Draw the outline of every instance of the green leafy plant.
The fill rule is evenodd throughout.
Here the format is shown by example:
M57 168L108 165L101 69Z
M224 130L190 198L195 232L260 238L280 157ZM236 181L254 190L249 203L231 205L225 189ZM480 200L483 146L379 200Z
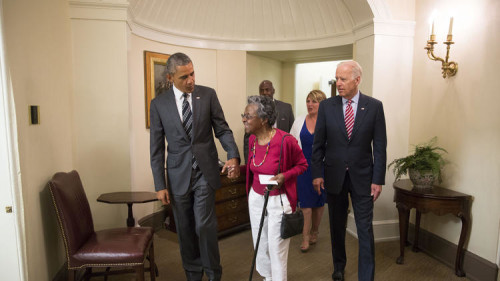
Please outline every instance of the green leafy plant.
M432 174L436 175L439 182L441 182L441 167L446 163L441 153L447 153L446 149L436 146L437 137L433 137L429 142L417 145L415 146L414 153L405 157L396 159L391 162L388 167L394 166L392 170L397 180L402 176L407 174L409 169L413 169L419 171L419 172L432 171Z

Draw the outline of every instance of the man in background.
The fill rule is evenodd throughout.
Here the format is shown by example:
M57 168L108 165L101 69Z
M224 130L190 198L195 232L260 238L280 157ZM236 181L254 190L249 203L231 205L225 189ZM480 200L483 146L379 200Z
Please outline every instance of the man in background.
M201 281L204 272L209 280L221 280L222 271L217 236L217 220L215 212L215 192L221 185L217 151L213 135L218 138L227 154L227 160L222 171L228 170L228 178L239 178L239 154L232 132L228 126L214 88L195 85L195 72L190 58L181 52L170 56L166 64L167 78L174 85L151 101L150 114L150 147L151 165L157 197L165 205L171 203L174 216L182 261L187 280ZM165 138L168 143L166 165L166 178L165 175Z
M275 124L272 126L274 127L289 133L294 121L294 117L292 107L290 104L274 99L275 90L271 81L267 80L263 80L259 86L259 95L263 95L271 97L275 103L275 106L277 114L277 118ZM245 133L244 138L244 157L247 164L248 162L248 144L249 134Z
M348 206L348 193L350 193L358 236L359 249L358 262L358 279L364 281L374 281L375 264L373 228L372 224L374 203L379 196L385 183L387 138L383 106L380 101L361 93L358 88L362 75L362 68L356 61L347 61L338 65L336 72L336 85L339 95L328 99L320 103L314 138L312 156L312 170L313 186L319 195L321 189L326 189L329 214L334 272L332 276L332 280L344 280L344 272L346 264L345 238Z

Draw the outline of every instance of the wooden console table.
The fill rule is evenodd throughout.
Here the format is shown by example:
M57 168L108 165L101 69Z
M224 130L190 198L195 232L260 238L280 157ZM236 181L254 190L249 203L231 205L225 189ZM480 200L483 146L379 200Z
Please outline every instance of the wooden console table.
M398 209L399 217L400 241L400 255L396 261L399 265L404 263L404 251L407 241L407 237L409 222L409 215L412 208L416 208L415 236L415 240L413 244L413 251L418 251L418 241L420 226L421 213L426 213L430 211L439 216L450 213L460 218L462 222L462 227L457 250L455 264L455 274L461 277L466 276L463 267L464 245L468 234L470 230L470 207L472 199L470 195L435 186L429 189L414 189L413 185L410 180L400 180L393 183L394 191L394 200Z

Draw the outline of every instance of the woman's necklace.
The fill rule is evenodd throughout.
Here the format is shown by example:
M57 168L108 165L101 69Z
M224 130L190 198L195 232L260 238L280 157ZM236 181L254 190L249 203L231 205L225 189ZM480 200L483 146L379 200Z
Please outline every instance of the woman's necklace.
M257 137L255 138L252 150L253 154L252 158L252 162L255 168L256 167L260 167L265 161L267 157L269 151L270 143L275 132L275 131L276 130L272 129L269 141L267 144L266 151L262 161L257 166L255 163L255 159L256 147Z

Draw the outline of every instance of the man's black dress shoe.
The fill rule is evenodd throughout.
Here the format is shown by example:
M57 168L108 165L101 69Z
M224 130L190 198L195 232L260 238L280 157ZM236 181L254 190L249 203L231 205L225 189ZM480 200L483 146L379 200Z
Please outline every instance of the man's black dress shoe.
M340 271L335 271L332 275L332 280L337 281L343 281L344 279L344 272Z

